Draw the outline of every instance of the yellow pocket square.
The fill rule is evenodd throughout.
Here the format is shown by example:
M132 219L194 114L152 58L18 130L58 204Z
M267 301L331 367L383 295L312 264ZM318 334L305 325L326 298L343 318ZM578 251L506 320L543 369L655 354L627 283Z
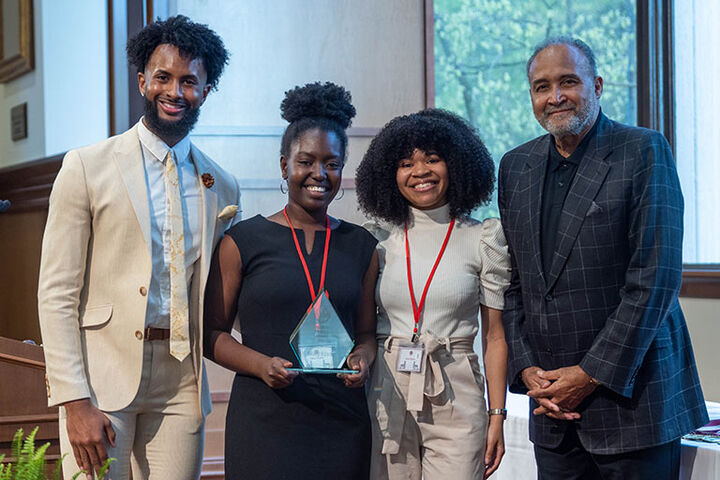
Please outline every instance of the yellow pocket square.
M239 209L238 205L229 205L224 207L217 217L218 219L223 220L232 219L238 213Z

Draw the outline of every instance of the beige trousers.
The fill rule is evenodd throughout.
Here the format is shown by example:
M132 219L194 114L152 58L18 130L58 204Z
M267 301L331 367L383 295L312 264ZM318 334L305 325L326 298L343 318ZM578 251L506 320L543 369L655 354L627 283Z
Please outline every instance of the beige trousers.
M203 455L204 433L204 420L198 400L196 380L190 355L181 362L170 356L168 340L158 340L144 343L143 371L138 392L132 403L123 410L114 412L103 412L110 420L116 435L114 448L108 446L108 456L117 459L111 465L107 478L114 480L128 480L132 471L132 480L191 480L199 478ZM69 480L80 469L77 465L68 439L64 409L60 408L60 436L61 452L66 455L63 464L64 479Z
M407 340L390 337L379 340L379 352L374 367L368 399L373 431L373 442L371 462L371 479L376 480L461 480L482 479L485 470L484 459L488 422L487 408L484 396L485 380L479 368L477 355L472 351L472 339L452 339L438 340L424 334L419 341L425 345L425 359L420 373L396 372L399 342Z

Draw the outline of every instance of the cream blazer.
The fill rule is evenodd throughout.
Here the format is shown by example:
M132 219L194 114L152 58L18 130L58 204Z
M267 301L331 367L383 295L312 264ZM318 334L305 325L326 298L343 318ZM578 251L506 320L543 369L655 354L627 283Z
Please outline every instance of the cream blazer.
M117 411L127 407L135 397L140 383L143 354L143 333L151 273L151 241L149 205L140 143L136 125L126 132L90 146L68 152L53 186L43 241L38 294L40 323L47 366L49 406L88 397L103 411ZM210 395L202 358L202 319L204 291L214 246L235 219L217 216L226 206L239 205L240 195L237 181L193 145L190 153L199 177L210 174L215 183L209 187L199 178L203 205L201 255L195 270L189 295L191 350L203 415L211 411Z

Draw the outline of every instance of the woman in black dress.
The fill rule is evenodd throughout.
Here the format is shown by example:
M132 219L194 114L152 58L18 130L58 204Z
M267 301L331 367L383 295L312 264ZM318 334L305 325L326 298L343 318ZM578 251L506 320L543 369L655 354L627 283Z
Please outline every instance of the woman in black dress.
M207 357L236 372L226 420L225 471L227 479L368 479L371 436L368 412L363 388L376 354L374 293L378 264L374 238L361 227L327 216L327 208L339 189L346 153L347 138L345 131L355 113L348 92L336 85L314 83L288 91L281 107L283 117L290 122L282 139L280 164L283 182L287 181L288 202L284 209L268 217L256 216L232 226L220 243L213 258L206 293L204 321L205 352ZM360 372L352 375L298 374L287 368L299 366L288 339L322 286L356 345L346 360L347 366ZM237 312L243 343L239 343L229 334Z

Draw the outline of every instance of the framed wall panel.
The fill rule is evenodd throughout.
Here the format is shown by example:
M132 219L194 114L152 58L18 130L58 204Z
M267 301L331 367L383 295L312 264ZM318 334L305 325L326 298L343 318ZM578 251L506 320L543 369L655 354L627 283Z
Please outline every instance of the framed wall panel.
M5 83L34 69L33 20L32 0L0 0L0 83Z

